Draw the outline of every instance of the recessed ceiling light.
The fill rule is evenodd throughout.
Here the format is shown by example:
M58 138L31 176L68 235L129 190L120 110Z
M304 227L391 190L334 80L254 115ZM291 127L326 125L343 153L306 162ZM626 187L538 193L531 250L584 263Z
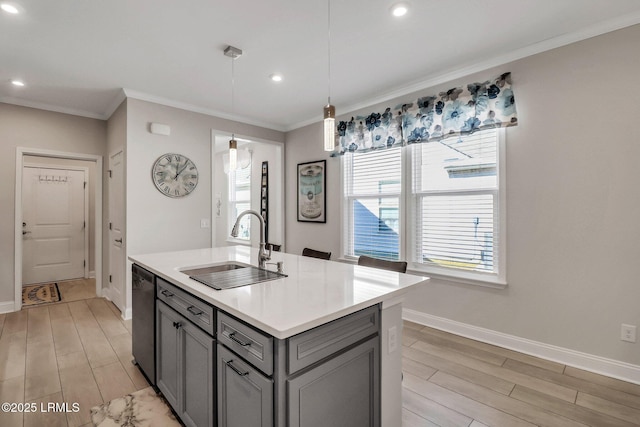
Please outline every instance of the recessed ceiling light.
M10 4L6 3L1 3L0 6L1 9L8 13L13 14L18 14L19 12L18 8Z
M15 79L10 82L15 86L21 87L25 86L25 83L20 80Z
M408 3L404 2L398 2L400 3L395 3L391 8L391 12L393 16L398 17L404 16L408 11L409 7Z
M272 81L277 82L281 82L283 79L282 75L278 74L272 74L269 76Z

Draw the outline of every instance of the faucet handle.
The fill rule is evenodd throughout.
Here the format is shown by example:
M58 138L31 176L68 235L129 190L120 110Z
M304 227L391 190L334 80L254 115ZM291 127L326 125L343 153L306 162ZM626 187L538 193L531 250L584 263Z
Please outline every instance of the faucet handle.
M268 265L276 265L277 267L277 272L282 274L283 272L283 261L277 261L279 262L271 263L265 263Z

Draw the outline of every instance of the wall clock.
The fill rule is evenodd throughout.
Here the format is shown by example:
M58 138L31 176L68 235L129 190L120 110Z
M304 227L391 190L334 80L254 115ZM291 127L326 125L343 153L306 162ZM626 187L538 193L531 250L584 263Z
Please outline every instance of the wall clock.
M198 171L194 163L188 157L170 152L159 157L152 166L152 179L157 189L166 196L174 198L184 197L189 194L196 188L198 181Z

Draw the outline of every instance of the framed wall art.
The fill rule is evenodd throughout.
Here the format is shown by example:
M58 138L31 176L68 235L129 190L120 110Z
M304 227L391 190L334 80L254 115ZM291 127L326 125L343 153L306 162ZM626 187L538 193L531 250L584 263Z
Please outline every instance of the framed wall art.
M326 223L326 160L310 162L297 164L297 220L300 222L307 222Z

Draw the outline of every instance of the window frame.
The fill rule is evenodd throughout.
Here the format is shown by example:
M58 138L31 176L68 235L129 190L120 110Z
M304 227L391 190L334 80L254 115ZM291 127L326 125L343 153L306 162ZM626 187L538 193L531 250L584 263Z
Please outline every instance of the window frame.
M481 194L494 193L494 221L498 221L494 228L494 237L494 248L497 244L496 261L496 271L491 273L476 271L468 271L422 264L414 261L417 235L417 227L416 216L418 201L420 197L412 193L412 169L411 146L401 147L402 153L401 193L399 200L399 219L400 223L399 240L399 258L408 262L408 273L425 275L435 279L496 288L503 288L507 286L507 211L506 200L507 196L506 177L506 133L504 128L499 128L497 132L496 180L497 188L480 188L467 192L458 190L442 191L430 191L435 194L461 194L466 193ZM350 200L345 193L345 187L348 183L345 174L345 166L341 163L341 247L342 255L341 259L352 262L358 259L354 256L346 255L346 235L352 228L353 216L351 210L348 218L344 204ZM341 162L347 161L344 157L351 154L345 154Z

